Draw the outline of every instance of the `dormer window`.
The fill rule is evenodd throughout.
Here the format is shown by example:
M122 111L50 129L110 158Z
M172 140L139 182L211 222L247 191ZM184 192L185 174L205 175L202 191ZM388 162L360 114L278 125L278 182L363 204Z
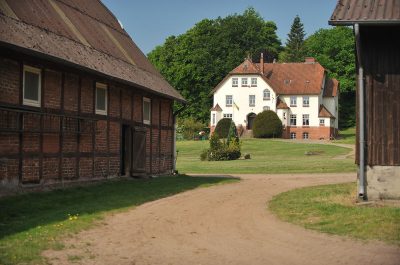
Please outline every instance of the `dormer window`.
M232 78L232 87L238 87L238 78Z

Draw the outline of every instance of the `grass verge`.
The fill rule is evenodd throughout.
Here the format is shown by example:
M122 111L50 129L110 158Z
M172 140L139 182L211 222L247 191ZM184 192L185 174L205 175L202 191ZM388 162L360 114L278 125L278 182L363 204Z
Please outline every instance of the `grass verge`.
M171 176L145 180L121 180L81 187L77 187L40 193L33 193L4 198L0 198L0 264L45 264L45 260L39 255L44 249L60 249L64 247L60 241L61 238L88 228L96 223L95 221L100 220L108 213L126 210L143 203L165 197L194 188L236 181L235 179L212 177Z
M339 132L339 136L338 140L334 140L333 143L353 144L357 143L356 142L356 128L354 127L343 130L340 130Z
M398 245L400 245L400 207L376 206L360 206L355 204L356 190L356 183L348 183L346 184L328 185L313 187L302 188L282 193L274 197L269 203L269 208L283 220L303 226L307 228L327 233L348 236L355 238L367 240L379 240Z
M177 162L177 168L180 172L187 173L194 173L247 174L258 173L262 174L269 173L320 173L343 172L354 172L356 167L352 158L333 159L336 157L342 156L348 153L351 149L332 145L307 143L300 143L267 139L243 139L242 144L242 154L249 153L252 159L246 160L242 159L231 161L200 161L200 155L201 151L209 147L209 141L177 141L177 149L179 152ZM305 155L308 154L312 153L314 155Z

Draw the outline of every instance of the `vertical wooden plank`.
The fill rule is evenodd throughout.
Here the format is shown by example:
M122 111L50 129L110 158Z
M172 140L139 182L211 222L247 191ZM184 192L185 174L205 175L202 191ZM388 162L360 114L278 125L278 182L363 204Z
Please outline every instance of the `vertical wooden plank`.
M23 141L24 137L23 130L23 120L24 118L22 113L18 113L18 119L19 139L19 158L18 169L19 185L23 184L22 183L23 177ZM22 106L23 98L23 61L19 61L20 74L19 93L19 102Z
M63 183L62 165L63 155L63 146L64 132L63 127L64 117L63 115L60 119L59 130L59 163L58 168L59 180ZM64 71L62 72L61 89L61 114L64 115L64 100L65 80L65 73Z
M77 179L81 178L80 177L80 133L81 130L80 125L80 120L78 120L78 131L80 132L77 132L76 137L77 144L76 145L76 163L75 174ZM81 107L82 101L81 102L82 95L82 77L83 76L79 75L78 96L78 119L81 115L81 111L82 105Z

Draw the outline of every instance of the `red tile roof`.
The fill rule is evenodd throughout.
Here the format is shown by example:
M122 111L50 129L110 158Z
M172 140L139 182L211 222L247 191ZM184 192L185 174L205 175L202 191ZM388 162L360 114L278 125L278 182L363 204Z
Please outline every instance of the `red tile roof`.
M338 93L339 89L339 82L335 79L327 79L326 82L323 97L336 97Z
M258 66L255 64L249 59L245 59L245 61L237 67L230 72L230 74L260 74L260 70Z
M357 23L364 24L400 24L400 1L398 0L352 0L339 0L333 13L329 21L329 24L334 25L349 25Z
M7 47L28 54L33 54L53 61L108 77L178 101L185 101L183 97L165 80L148 60L121 26L115 16L98 0L50 0L46 1L34 0L27 1L1 0L0 11L0 46Z
M222 109L219 105L218 102L212 109L211 107L211 111L222 111Z
M319 110L319 117L331 118L335 119L335 116L330 113L323 104L321 104Z
M286 103L281 100L278 98L277 103L277 104L276 108L279 109L289 109L289 108Z

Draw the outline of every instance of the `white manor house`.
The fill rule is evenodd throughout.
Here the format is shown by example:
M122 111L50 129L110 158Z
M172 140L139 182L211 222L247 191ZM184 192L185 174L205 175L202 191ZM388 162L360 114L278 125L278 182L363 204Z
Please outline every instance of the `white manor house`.
M336 136L338 128L338 101L339 85L337 80L328 78L326 71L314 58L306 58L305 63L264 63L264 58L262 53L260 63L253 63L249 58L230 72L212 91L213 97L213 106L211 110L210 128L212 133L218 121L223 118L232 118L236 126L244 131L252 130L253 122L257 114L265 110L274 110L283 123L283 138L300 139L330 139Z

